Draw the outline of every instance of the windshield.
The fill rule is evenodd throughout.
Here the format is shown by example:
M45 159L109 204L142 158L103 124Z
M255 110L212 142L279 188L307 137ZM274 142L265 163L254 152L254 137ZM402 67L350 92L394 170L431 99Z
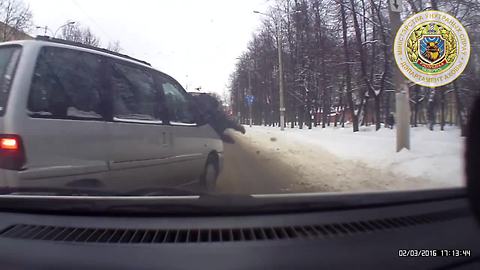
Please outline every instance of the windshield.
M466 128L473 103L480 92L480 2L459 0L420 0L404 1L340 0L156 1L56 1L10 0L15 9L0 4L0 39L10 44L0 48L0 110L6 114L0 119L0 193L13 195L80 196L166 196L318 193L353 193L435 189L464 186L463 157Z

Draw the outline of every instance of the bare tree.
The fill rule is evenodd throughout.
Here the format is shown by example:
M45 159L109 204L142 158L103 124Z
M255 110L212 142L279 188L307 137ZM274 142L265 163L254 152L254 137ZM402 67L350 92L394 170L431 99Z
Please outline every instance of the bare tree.
M358 115L355 109L355 106L353 98L351 82L350 59L350 50L348 46L348 33L347 35L348 28L345 7L345 3L341 0L339 3L340 7L340 11L342 22L342 30L343 44L344 56L345 70L346 88L346 95L349 108L352 119L353 127L353 131L355 132L359 131Z
M117 40L113 42L109 42L109 45L108 43L107 49L114 52L121 52L122 50L121 45L120 47L120 42Z
M100 39L91 32L90 28L86 27L88 28L85 28L81 31L82 35L82 43L84 44L98 47L100 43Z
M394 97L393 73L391 67L395 65L392 52L391 37L396 34L391 32L388 14L389 0L274 0L265 20L262 28L253 38L231 76L230 88L234 113L243 117L248 114L244 99L251 82L251 93L255 98L253 109L254 123L278 124L279 114L279 92L275 24L282 37L282 48L285 89L284 93L287 121L291 127L316 126L321 122L323 127L334 121L334 125L350 122L354 131L360 131L359 126L374 123L378 131L382 126L382 122L389 118L394 104ZM456 123L463 127L468 119L468 109L476 96L480 95L480 76L480 2L476 0L406 0L402 16L405 17L429 7L447 12L457 17L466 28L472 45L469 65L455 83L440 87L432 91L428 88L411 85L412 97L410 104L414 113L412 121L413 126L428 125L432 130L435 124ZM248 63L251 59L255 64L253 70L248 68Z
M22 38L26 35L24 33L30 30L33 25L32 20L32 14L28 6L24 4L23 0L0 0L0 20L5 25L1 25L0 30L0 41L7 41Z
M82 35L80 27L76 24L67 24L66 26L62 28L62 31L59 37L59 38L67 40L81 43L82 39Z
M95 35L92 32L89 27L84 27L82 26L78 23L74 24L71 24L67 25L63 28L59 38L80 43L92 46L98 47L100 43L100 39Z

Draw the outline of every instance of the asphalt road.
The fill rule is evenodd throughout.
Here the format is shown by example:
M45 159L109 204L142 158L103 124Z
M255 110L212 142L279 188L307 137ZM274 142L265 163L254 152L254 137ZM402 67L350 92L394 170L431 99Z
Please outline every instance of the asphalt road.
M229 133L235 140L234 144L224 143L224 166L217 183L217 192L231 194L257 194L331 192L350 192L423 189L428 188L439 188L443 186L428 179L397 174L388 169L381 169L370 166L358 160L342 159L326 150L320 147L313 147L294 139L287 138L287 132L282 134L260 129L247 129L247 134L243 135L233 131Z
M312 192L311 188L299 183L296 171L289 165L271 156L263 154L259 149L253 145L248 143L248 140L240 134L233 132L229 132L230 136L234 138L235 144L224 143L224 166L217 183L217 193L240 194L259 194Z

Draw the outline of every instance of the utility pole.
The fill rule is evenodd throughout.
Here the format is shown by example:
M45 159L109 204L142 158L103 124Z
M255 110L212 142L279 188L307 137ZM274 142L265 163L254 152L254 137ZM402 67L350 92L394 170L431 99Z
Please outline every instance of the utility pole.
M47 28L49 27L45 25L46 26L36 26L36 29L43 29L44 31L44 35L46 36L47 35L47 31L51 29Z
M395 88L396 94L395 93L396 111L396 152L400 152L403 148L410 149L410 116L409 93L408 85L406 81L397 66L394 63L393 71ZM392 32L392 39L391 44L394 44L395 36L402 23L401 21L400 14L402 7L401 0L389 0L390 2L389 14ZM395 48L392 45L392 50Z

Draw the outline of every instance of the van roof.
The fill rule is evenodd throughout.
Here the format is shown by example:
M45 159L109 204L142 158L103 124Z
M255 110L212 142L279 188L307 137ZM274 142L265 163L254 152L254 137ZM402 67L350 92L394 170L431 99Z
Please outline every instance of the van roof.
M129 60L138 63L151 67L151 64L145 61L123 54L116 52L111 51L103 48L100 48L76 42L53 38L48 36L38 36L32 40L19 40L0 43L5 45L10 44L14 44L25 45L34 43L35 44L52 45L58 47L70 48L75 47L75 49L79 49L102 55L109 56L116 58L121 58L125 60Z
M106 49L84 44L77 42L70 41L62 39L59 39L47 36L36 36L35 40L38 40L50 42L62 44L85 48L105 53L110 54L124 58L125 58L151 66L151 64L145 61L134 58L133 57Z

